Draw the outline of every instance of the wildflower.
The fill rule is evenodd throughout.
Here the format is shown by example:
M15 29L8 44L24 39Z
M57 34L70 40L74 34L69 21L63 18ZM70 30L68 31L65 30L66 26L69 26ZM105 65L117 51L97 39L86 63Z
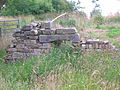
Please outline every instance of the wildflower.
M116 57L112 57L112 59L118 58Z
M71 87L71 85L68 86Z

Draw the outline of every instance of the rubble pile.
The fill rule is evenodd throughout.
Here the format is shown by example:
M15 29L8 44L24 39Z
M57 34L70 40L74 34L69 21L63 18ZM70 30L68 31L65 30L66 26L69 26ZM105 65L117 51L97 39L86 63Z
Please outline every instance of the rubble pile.
M81 49L82 50L89 50L87 49L91 50L89 49L100 50L100 51L103 50L113 50L117 51L118 50L114 47L116 46L113 46L110 42L106 41L104 41L97 39L90 39L86 40L81 41L80 45Z

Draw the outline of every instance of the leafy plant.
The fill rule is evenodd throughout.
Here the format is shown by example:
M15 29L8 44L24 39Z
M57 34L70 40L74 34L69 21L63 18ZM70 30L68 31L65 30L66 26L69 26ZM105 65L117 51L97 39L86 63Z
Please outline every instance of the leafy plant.
M94 15L93 21L96 25L96 27L98 27L104 23L104 17L100 15L96 15L95 17Z

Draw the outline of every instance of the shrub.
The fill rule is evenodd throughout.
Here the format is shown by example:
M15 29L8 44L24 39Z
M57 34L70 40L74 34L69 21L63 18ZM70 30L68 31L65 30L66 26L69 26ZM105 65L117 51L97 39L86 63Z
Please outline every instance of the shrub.
M104 17L100 15L96 15L95 17L94 15L93 21L96 25L96 27L98 27L104 23Z

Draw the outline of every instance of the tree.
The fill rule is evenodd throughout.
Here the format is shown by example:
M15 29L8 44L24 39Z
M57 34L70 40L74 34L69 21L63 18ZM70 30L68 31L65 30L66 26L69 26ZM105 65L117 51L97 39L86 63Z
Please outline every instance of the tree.
M101 15L96 15L95 17L94 15L93 21L94 19L94 23L95 23L97 28L104 23L104 17Z
M15 16L23 14L38 14L50 12L57 11L61 11L59 12L64 11L72 10L70 11L74 10L74 3L70 2L69 2L66 0L8 0L6 3L6 8L3 9L2 12L3 15Z
M92 18L93 17L98 15L101 15L100 3L99 5L98 2L100 0L92 0L92 3L96 5L95 6L91 13L90 12Z

